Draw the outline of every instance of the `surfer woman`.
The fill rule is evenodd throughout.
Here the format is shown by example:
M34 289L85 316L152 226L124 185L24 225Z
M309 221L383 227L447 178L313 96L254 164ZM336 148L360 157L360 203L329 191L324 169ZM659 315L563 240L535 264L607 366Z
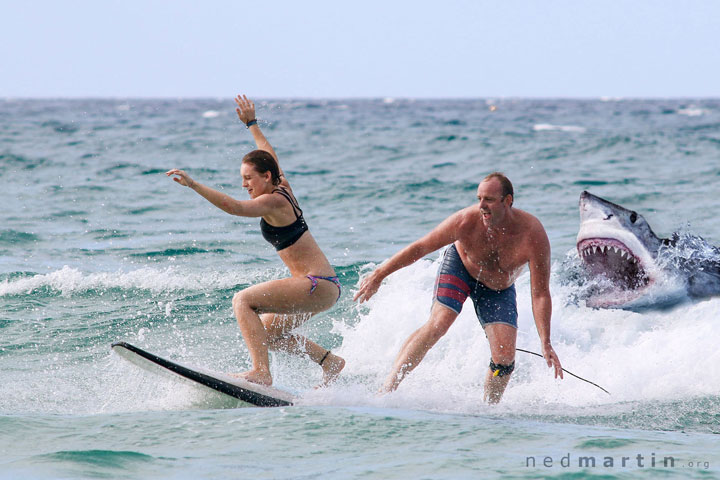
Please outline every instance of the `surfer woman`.
M324 386L336 379L346 363L343 359L309 340L291 332L314 314L330 309L339 299L341 287L334 270L309 231L295 196L278 162L276 153L258 126L253 102L240 95L236 98L238 118L248 127L258 148L245 155L241 165L242 186L247 190L251 200L238 200L195 181L183 170L173 169L165 173L181 185L191 188L214 205L229 214L247 217L261 217L260 226L263 237L275 247L279 256L290 272L290 277L266 282L247 288L235 294L232 301L233 310L252 359L252 369L239 375L249 381L270 386L272 381L269 365L268 349L307 355L322 367Z

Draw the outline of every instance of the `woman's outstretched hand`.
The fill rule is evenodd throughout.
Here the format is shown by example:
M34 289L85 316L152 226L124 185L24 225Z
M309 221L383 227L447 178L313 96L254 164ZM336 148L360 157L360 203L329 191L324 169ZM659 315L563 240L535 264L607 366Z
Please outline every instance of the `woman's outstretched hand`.
M235 101L238 106L236 109L237 114L240 120L245 124L252 120L256 120L255 111L255 106L253 102L248 99L245 95L238 95L235 99Z
M173 176L174 174L173 180L181 185L188 187L192 187L195 183L195 182L185 171L177 169L172 169L165 173L168 176Z

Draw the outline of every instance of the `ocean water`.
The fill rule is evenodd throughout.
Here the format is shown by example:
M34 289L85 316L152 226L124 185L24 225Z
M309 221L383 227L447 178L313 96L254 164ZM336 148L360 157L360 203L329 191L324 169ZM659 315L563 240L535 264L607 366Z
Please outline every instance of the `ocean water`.
M163 175L172 167L187 169L197 180L240 198L239 158L254 147L228 99L0 100L0 179L2 183L0 223L0 478L602 478L720 478L720 351L717 347L720 298L675 302L674 306L640 311L587 308L568 273L577 262L578 196L584 189L642 213L659 236L682 230L720 246L720 100L707 99L659 100L550 100L508 99L442 100L258 100L259 122L278 153L314 235L340 275L345 291L338 305L302 326L302 332L348 360L337 384L319 390L320 368L298 357L271 355L275 385L299 396L298 406L271 409L241 408L223 396L139 370L110 351L111 342L123 340L184 363L227 372L246 370L250 360L231 311L231 295L246 286L287 275L273 249L261 239L257 220L229 216ZM439 252L393 275L370 302L359 307L350 300L360 276L454 212L474 202L477 183L495 169L505 172L515 184L516 205L541 219L552 244L553 344L565 368L604 387L610 394L570 376L556 381L541 359L518 352L516 372L500 405L482 404L482 384L490 350L471 308L466 308L451 329L394 394L376 395L403 340L427 319ZM519 348L540 351L530 306L528 272L518 278Z

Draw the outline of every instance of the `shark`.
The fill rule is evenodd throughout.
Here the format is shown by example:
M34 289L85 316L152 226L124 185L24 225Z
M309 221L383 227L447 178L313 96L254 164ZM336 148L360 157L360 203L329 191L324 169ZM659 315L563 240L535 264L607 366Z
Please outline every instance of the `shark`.
M577 252L581 263L589 277L598 280L598 288L593 289L586 300L588 306L600 308L630 308L638 303L659 301L657 292L667 292L667 284L681 290L685 298L696 299L720 295L720 249L710 244L701 237L685 233L674 232L669 238L659 238L641 214L583 190L579 200L580 222L577 238Z

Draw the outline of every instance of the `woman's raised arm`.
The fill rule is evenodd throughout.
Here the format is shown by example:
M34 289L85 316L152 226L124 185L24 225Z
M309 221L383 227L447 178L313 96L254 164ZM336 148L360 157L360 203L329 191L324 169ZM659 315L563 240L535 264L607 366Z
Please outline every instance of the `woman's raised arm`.
M272 146L262 132L257 122L254 103L244 95L238 95L235 99L237 106L236 111L239 118L247 127L252 135L258 149L265 151L271 154L277 163L281 179L281 185L285 186L289 188L289 185L279 162L277 155Z
M248 99L245 95L238 95L235 99L237 106L236 111L240 120L248 127L259 150L263 150L269 152L277 162L278 160L277 156L273 148L258 126L256 116L254 103Z

